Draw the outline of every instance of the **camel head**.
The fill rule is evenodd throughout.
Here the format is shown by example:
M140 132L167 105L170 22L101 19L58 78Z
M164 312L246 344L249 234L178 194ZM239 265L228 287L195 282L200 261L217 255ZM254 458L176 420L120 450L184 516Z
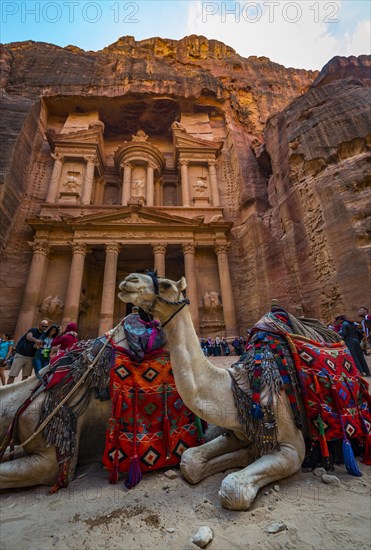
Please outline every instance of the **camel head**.
M165 278L159 277L154 273L149 274L137 273L131 273L120 283L119 288L121 292L118 295L120 299L126 303L132 303L164 322L173 312L175 306L187 303L183 297L182 291L186 288L186 282L184 276L177 282Z

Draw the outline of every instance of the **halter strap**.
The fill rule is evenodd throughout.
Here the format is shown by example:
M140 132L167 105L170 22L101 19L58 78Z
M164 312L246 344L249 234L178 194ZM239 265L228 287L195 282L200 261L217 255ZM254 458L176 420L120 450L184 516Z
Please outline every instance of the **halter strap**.
M148 271L147 269L147 274L152 280L154 288L155 297L149 309L149 313L152 315L157 302L161 302L171 306L180 306L162 325L164 328L168 322L174 318L176 314L180 312L185 306L190 304L190 300L188 298L184 298L178 301L172 302L163 298L159 294L159 284L158 279L157 270L153 271Z

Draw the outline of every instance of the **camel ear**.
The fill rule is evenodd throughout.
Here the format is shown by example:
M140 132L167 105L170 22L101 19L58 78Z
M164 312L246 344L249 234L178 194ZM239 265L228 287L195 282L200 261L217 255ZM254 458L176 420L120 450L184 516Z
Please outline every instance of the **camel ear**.
M179 290L180 291L181 291L185 290L187 286L186 279L184 277L180 277L182 278L177 282L177 286Z

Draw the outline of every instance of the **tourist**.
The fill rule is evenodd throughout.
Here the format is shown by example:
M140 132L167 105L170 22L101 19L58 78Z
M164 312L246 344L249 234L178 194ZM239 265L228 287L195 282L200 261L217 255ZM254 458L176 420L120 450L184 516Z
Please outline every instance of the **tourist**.
M213 356L214 354L214 342L210 336L209 336L207 340L208 346L208 352L210 356Z
M221 356L221 341L219 336L216 336L214 343L214 356Z
M365 355L368 355L368 349L371 345L371 331L370 333L371 325L371 317L368 313L368 308L363 306L358 309L358 315L361 319L361 321L363 336L362 340L361 347Z
M240 341L238 337L237 336L233 339L232 344L232 345L234 349L236 355L240 356L242 353L242 351L240 345Z
M205 338L201 338L200 342L201 348L205 356L208 356L208 343L206 339Z
M370 376L370 372L362 351L359 341L356 328L355 323L347 319L344 314L336 317L335 322L336 322L337 327L340 321L341 326L338 332L343 338L345 343L349 350L357 368L360 372L366 376Z
M60 332L60 327L56 324L52 324L46 332L39 337L43 342L43 346L37 348L35 354L33 358L33 365L36 376L38 375L39 371L43 368L49 363L52 346L52 340L58 336Z
M11 354L13 349L14 343L10 334L8 333L4 333L0 341L0 376L2 385L6 385L5 376L5 370L7 366L7 360Z
M229 345L224 336L223 338L222 336L221 345L224 357L225 356L229 356L230 354L230 350Z
M42 320L37 328L32 328L28 330L26 334L23 335L17 344L15 350L16 351L9 375L7 383L11 385L22 370L22 380L27 379L32 373L33 367L32 360L38 347L43 347L43 340L40 338L44 332L48 327L48 320Z
M77 332L78 330L76 322L71 322L67 324L64 332L60 335L57 335L52 341L52 348L58 347L60 351L65 351L70 349L78 340L78 336Z

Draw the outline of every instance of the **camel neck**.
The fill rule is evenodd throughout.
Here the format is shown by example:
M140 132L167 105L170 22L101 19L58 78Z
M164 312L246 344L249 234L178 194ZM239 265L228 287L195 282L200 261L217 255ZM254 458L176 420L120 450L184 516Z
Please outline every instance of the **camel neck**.
M205 416L203 409L205 405L210 399L210 384L230 384L228 374L225 370L216 367L204 356L196 333L193 324L189 308L185 307L168 323L164 330L165 330L170 351L170 357L176 385L180 395L187 406L195 413L204 418Z

